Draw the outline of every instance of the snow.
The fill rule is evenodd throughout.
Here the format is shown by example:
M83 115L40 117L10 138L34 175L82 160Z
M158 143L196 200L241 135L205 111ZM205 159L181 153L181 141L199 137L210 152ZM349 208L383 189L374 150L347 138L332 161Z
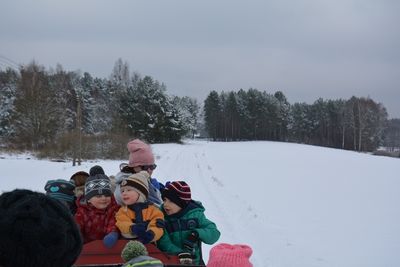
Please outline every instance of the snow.
M274 142L234 142L228 143L200 141L188 141L183 144L160 144L152 145L158 166L153 175L163 182L182 179L188 182L192 189L193 198L202 201L206 209L206 215L217 224L222 234L219 242L250 244L254 252L251 260L255 266L305 266L343 267L370 266L400 266L400 210L398 206L400 202L400 178L398 174L399 159L373 156L361 153L304 145ZM72 167L70 163L60 163L34 159L31 155L13 155L1 154L0 159L0 191L7 191L17 188L26 188L42 191L47 180L60 178L67 179L78 170L88 171L90 167L96 164L102 165L108 175L117 174L120 161L98 161L84 162L82 166ZM208 259L208 252L212 246L203 246L205 260Z

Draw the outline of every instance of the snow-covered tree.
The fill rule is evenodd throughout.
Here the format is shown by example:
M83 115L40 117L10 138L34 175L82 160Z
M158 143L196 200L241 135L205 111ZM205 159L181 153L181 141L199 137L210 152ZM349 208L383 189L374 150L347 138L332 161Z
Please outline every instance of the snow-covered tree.
M387 128L385 129L384 136L384 145L391 151L399 150L400 148L400 119L389 119L387 123Z
M16 87L19 80L19 76L18 72L8 67L5 71L0 71L0 138L6 139L13 134L14 130L13 125L11 120L14 110L14 104L16 93Z
M118 112L120 116L122 124L129 135L142 138L150 142L178 142L185 133L183 125L179 116L179 112L175 109L166 93L165 85L159 83L148 76L143 77L145 78L139 80L135 85L130 86L125 94L121 94L119 100Z
M183 126L185 130L192 139L195 135L198 131L198 121L200 108L198 103L196 99L187 96L183 97L174 96L173 98L172 96L172 103L179 113L179 117L180 117L183 124Z

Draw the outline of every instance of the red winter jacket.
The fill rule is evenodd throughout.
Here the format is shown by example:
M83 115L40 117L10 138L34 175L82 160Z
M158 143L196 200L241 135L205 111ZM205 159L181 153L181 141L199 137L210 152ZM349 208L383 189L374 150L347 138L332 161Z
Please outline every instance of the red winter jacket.
M82 195L76 202L77 206L77 211L75 215L75 219L80 229L83 238L85 243L95 240L101 240L107 234L113 231L118 231L115 225L116 221L115 219L115 215L119 208L119 207L112 195L111 203L105 210L101 210L97 209L89 203L88 204Z

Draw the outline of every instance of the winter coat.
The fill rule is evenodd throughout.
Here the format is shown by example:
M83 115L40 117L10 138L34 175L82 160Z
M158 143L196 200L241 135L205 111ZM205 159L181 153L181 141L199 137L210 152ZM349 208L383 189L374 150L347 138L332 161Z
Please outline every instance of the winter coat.
M157 245L161 250L170 254L178 254L182 252L186 252L184 246L184 242L193 231L197 232L199 240L196 245L194 250L195 264L200 264L201 254L201 242L203 242L210 245L216 242L220 237L220 233L215 224L206 217L204 213L205 209L200 202L191 200L188 205L188 206L177 213L172 215L167 215L162 204L161 208L165 217L165 229L164 234L161 239L157 243Z
M135 224L145 224L146 231L152 233L153 237L149 242L154 242L161 238L163 234L164 222L164 218L163 214L158 207L151 203L146 202L144 203L136 203L132 205L126 206L122 206L118 211L116 215L116 226L120 229L121 235L127 238L135 238L137 237L131 233L131 227Z
M74 216L77 210L76 201L75 197L73 202L67 202L66 204L69 210L73 216Z
M76 201L77 205L77 211L75 215L75 219L80 229L83 238L85 243L95 240L101 240L107 234L113 231L117 231L116 224L115 215L119 207L115 201L114 197L111 197L111 203L106 209L102 210L96 208L85 200L84 196L82 196Z
M160 192L163 187L164 189L164 185L158 181L157 180L156 178L150 178L149 183L149 192L148 201L154 204L159 207L163 202L161 197L161 193Z
M151 203L156 204L154 205L159 206L163 203L162 202L160 190L164 186L154 178L150 178L149 183L149 190L148 201ZM128 178L133 173L129 173L119 172L115 177L115 187L114 196L118 204L122 206L123 204L121 193L121 189L120 185L123 180Z

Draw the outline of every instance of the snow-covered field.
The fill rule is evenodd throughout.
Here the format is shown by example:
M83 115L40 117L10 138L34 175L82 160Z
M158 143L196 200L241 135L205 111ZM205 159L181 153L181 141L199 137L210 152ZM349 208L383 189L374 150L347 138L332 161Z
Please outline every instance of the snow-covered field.
M194 199L201 200L206 208L206 215L217 224L222 234L218 242L239 243L249 244L255 250L251 260L255 266L292 266L383 267L400 266L400 192L399 159L373 156L354 152L294 144L274 142L242 142L228 143L197 141L188 141L184 145L170 144L158 144L152 146L155 153L158 167L153 175L163 182L170 180L186 180L191 186ZM67 179L78 170L88 171L90 167L96 164L102 165L108 175L117 173L120 161L101 161L85 162L82 166L72 167L70 163L59 163L29 159L27 155L10 156L3 154L0 160L0 191L8 191L18 187L42 191L46 180L60 178ZM206 260L211 246L204 246Z

